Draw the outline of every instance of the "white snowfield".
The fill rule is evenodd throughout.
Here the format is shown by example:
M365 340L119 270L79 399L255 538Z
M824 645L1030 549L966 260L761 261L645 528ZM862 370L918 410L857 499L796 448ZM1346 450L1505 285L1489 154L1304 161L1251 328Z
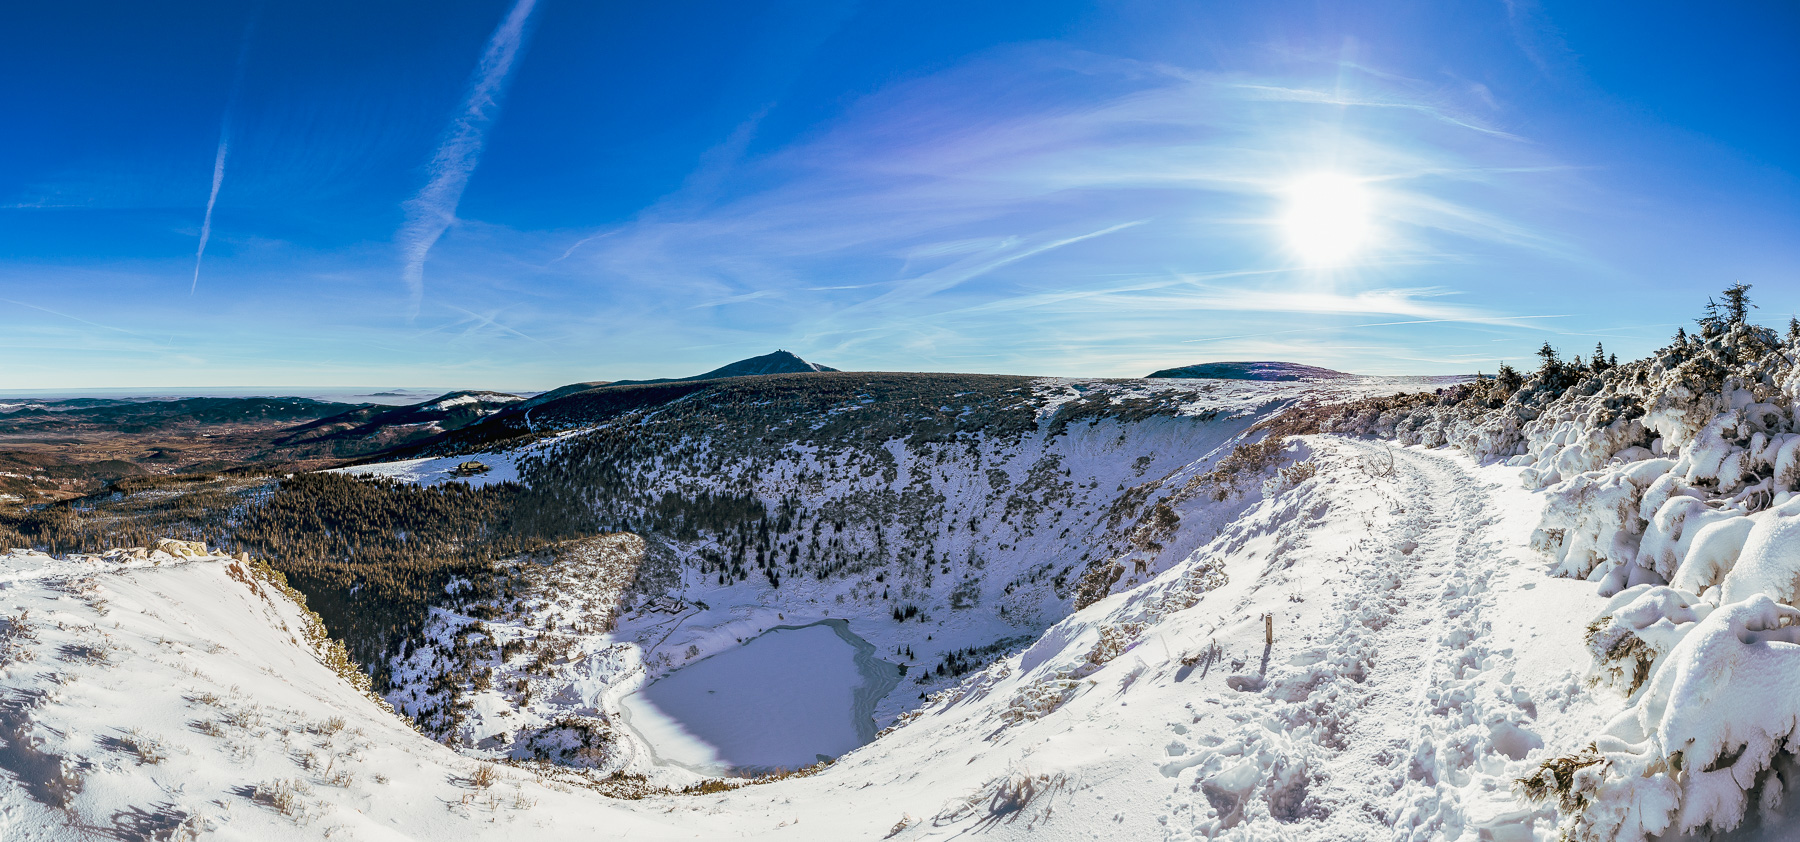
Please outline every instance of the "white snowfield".
M435 402L425 408L440 411L446 411L458 406L469 405L500 404L516 403L525 399L516 395L492 393L465 394Z
M429 457L332 469L327 472L348 474L357 476L390 478L429 487L446 482L460 482L475 487L501 482L515 482L519 480L516 462L517 453L488 453L477 456ZM469 475L458 475L458 466L471 461L479 461L487 470Z
M1554 839L1557 809L1518 801L1512 781L1599 731L1626 701L1587 689L1584 626L1608 606L1590 583L1556 577L1528 544L1543 498L1520 487L1520 468L1480 467L1462 456L1335 437L1305 437L1293 444L1318 470L1296 484L1272 479L1231 524L1143 582L1057 622L1025 649L933 695L886 732L816 774L710 794L611 799L579 787L579 771L484 763L425 738L327 666L302 608L241 560L167 556L56 559L18 551L0 560L0 768L14 784L0 793L0 839L170 838L271 839L952 839ZM1716 610L1697 625L1774 639L1785 607ZM1744 704L1767 704L1784 689L1774 683Z

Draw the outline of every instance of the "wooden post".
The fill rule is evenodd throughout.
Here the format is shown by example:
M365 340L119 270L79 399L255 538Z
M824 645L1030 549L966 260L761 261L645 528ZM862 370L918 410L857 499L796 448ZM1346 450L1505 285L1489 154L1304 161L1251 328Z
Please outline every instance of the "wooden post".
M1264 615L1265 625L1265 644L1272 647L1273 637L1272 622L1273 616L1271 612Z

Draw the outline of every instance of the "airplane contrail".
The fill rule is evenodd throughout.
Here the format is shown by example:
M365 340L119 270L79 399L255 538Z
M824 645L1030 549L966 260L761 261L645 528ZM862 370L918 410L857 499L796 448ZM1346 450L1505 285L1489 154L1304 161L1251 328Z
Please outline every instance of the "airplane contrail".
M422 302L424 286L423 272L427 254L454 221L458 202L478 161L487 128L497 116L500 98L524 39L526 26L537 0L517 0L488 42L465 99L435 153L429 167L430 179L417 195L406 203L407 219L397 237L405 261L401 275L411 299L409 316L416 317Z
M242 87L251 39L255 29L256 19L254 15L247 25L235 67L222 118L209 196L203 217L190 290L190 297L195 293L205 250L210 238L212 218L222 183L229 144L231 125L231 115Z
M212 217L223 178L224 168L228 147L226 132L222 129L220 142L216 153L210 192L203 219L197 250L190 295L195 293L205 250L210 236Z

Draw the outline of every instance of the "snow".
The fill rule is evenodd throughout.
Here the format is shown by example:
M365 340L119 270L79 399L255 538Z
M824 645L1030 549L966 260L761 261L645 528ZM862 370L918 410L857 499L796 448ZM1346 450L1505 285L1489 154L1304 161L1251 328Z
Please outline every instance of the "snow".
M1605 726L1550 741L1558 756L1530 777L1546 799L1561 802L1561 831L1568 839L1640 840L1690 834L1750 839L1800 836L1795 789L1800 780L1795 693L1800 687L1800 611L1792 607L1800 591L1800 336L1783 341L1770 331L1742 323L1711 328L1638 361L1545 392L1535 376L1499 409L1466 410L1443 402L1347 418L1326 428L1431 444L1453 444L1470 454L1520 467L1524 487L1543 490L1543 511L1532 540L1559 575L1586 578L1612 600L1589 616L1590 679L1628 706Z
M20 783L0 790L0 839L31 840L216 838L221 840L516 838L554 811L560 828L582 835L628 833L641 839L674 835L667 822L547 787L528 774L505 769L490 787L469 784L477 763L418 735L327 667L306 640L304 611L242 563L222 556L183 560L161 553L59 559L16 551L0 558L0 662L0 769Z
M743 645L683 667L621 700L630 725L648 744L659 760L710 774L810 766L822 758L834 758L873 739L875 731L872 713L875 701L893 688L899 679L897 666L868 657L858 658L858 642L864 650L873 651L840 622L771 629Z
M455 407L474 404L504 404L518 402L526 399L517 395L497 394L466 394L437 401L424 408L439 411L447 411Z
M1554 578L1526 541L1543 497L1519 487L1520 468L1484 467L1452 454L1320 436L1300 443L1317 474L1234 504L1229 522L1184 541L1175 558L1137 583L1053 624L1029 647L936 692L880 735L816 774L716 793L615 800L570 784L577 774L500 766L501 783L472 784L478 761L420 736L325 667L303 638L301 611L272 587L246 585L228 559L94 560L15 554L0 561L0 605L21 629L0 682L8 699L30 699L30 750L82 773L85 785L61 806L44 786L0 793L5 838L79 839L81 826L184 822L226 838L565 838L942 839L973 832L992 839L1553 839L1557 812L1513 799L1511 780L1628 709L1608 695L1587 692L1581 627L1609 603L1589 583ZM812 732L847 737L845 690L857 675L851 648L816 616L752 603L749 593L622 618L614 640L647 640L637 657L603 647L574 654L573 706L602 704L663 653L702 652L648 688L693 686L749 693L752 679L789 670L791 724L812 716ZM725 759L756 746L758 716L750 708L679 711L703 728L737 725L712 744ZM1769 611L1741 613L1713 639L1757 638L1720 654L1751 666L1779 645ZM849 625L883 654L907 624ZM168 749L154 764L123 744L142 736ZM16 774L49 768L40 759L1 759ZM1773 685L1753 703L1775 704L1783 688ZM490 623L499 637L523 632Z
M78 838L86 827L210 828L223 838L567 838L943 839L971 833L997 839L1636 840L1684 834L1796 835L1800 692L1800 375L1743 376L1713 391L1685 385L1686 368L1655 362L1639 377L1592 382L1550 402L1463 414L1438 404L1358 415L1338 429L1400 440L1403 446L1331 434L1293 439L1288 455L1310 469L1261 476L1227 499L1174 493L1218 463L1251 424L1290 402L1374 388L1364 379L1326 384L1037 382L1045 410L1107 390L1118 401L1173 387L1194 396L1181 417L1071 424L1066 433L968 446L966 458L886 444L898 477L923 476L946 499L947 523L984 515L1000 482L1021 485L1051 456L1070 490L1038 516L1056 525L1031 534L996 522L931 538L941 559L980 553L987 566L968 585L978 609L948 610L949 579L919 595L926 619L896 623L856 580L718 582L690 575L660 601L626 605L599 630L544 626L618 603L624 585L598 572L549 590L531 617L480 624L496 642L553 641L564 653L523 704L495 690L476 694L453 751L418 734L323 664L299 607L237 563L188 547L137 557L55 559L18 551L0 559L0 767L22 782L0 797L0 838ZM1078 611L1029 576L1078 542L1135 534L1104 526L1104 509L1119 491L1144 485L1178 517L1172 532L1117 557L1128 570L1106 597ZM629 721L591 770L503 765L499 789L468 784L481 759L522 759L524 735L567 719ZM756 480L765 500L804 494L814 502L898 481L831 473L832 454L798 446ZM518 451L348 468L430 485L470 458L493 468L468 483L518 478L518 459L554 457L556 440ZM889 693L878 660L927 670L949 651L1012 640L991 666L960 678L904 678ZM807 765L823 755L838 760L814 774L702 795L673 794L708 775ZM394 665L405 687L423 686L430 657L477 620L437 610L425 632L435 642ZM613 775L643 777L647 798L617 801L582 788ZM651 476L655 491L730 488L731 465L714 477ZM610 535L611 552L648 553L641 539ZM1520 779L1547 784L1546 798L1521 798Z
M494 483L518 481L517 453L496 452L469 456L425 458L344 467L327 471L355 476L388 478L425 486L435 485L447 482L457 482L479 487ZM458 476L454 473L460 464L477 460L488 468L486 472L465 476Z

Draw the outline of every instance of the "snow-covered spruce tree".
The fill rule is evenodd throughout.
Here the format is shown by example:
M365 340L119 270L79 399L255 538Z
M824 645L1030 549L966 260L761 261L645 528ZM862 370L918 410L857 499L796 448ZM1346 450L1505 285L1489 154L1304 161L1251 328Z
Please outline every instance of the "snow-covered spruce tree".
M1588 629L1594 684L1623 694L1628 706L1617 718L1519 782L1522 796L1559 805L1565 839L1640 840L1673 832L1720 831L1789 819L1800 765L1800 615L1800 502L1800 372L1795 341L1749 323L1748 285L1736 284L1708 306L1695 336L1684 332L1650 357L1597 371L1573 371L1546 347L1538 370L1497 403L1498 377L1420 396L1351 405L1320 425L1326 431L1380 435L1411 444L1454 445L1480 458L1520 466L1526 486L1545 490L1545 507L1532 543L1552 560L1556 574L1593 580L1612 601Z

